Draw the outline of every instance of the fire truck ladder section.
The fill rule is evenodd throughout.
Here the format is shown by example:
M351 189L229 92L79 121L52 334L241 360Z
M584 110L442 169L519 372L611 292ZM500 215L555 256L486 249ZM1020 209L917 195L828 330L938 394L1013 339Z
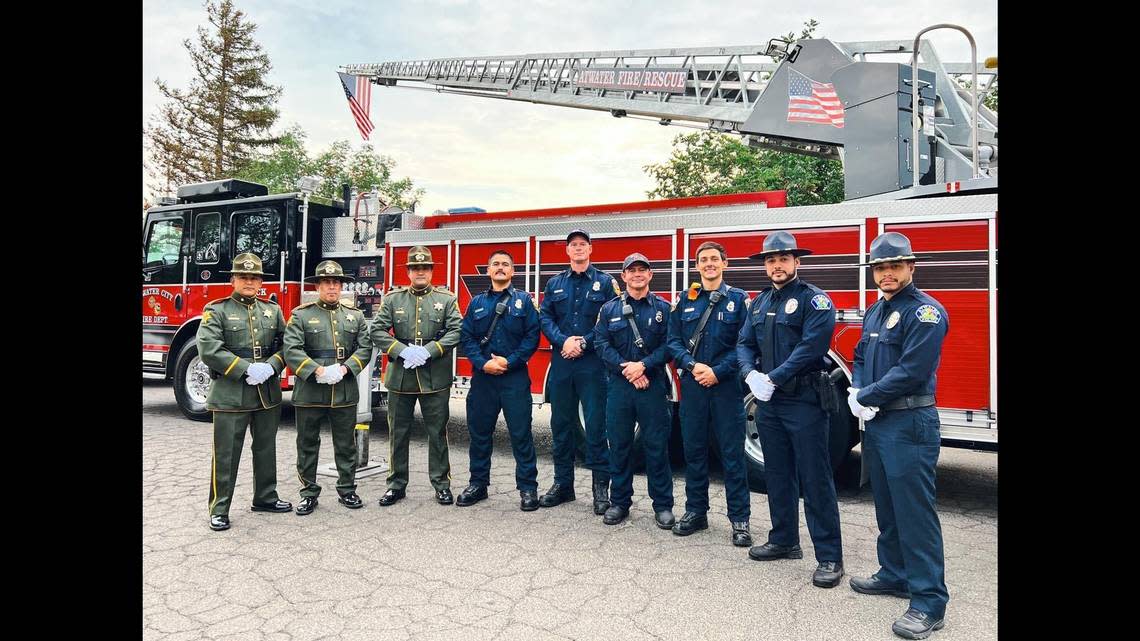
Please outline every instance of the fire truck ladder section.
M974 60L968 63L942 62L929 40L834 42L822 38L789 42L773 40L768 45L636 50L617 50L400 61L344 65L345 73L368 77L379 86L398 86L603 111L618 117L644 117L667 125L679 121L722 132L744 135L752 146L842 160L844 167L846 200L890 200L961 191L995 191L997 187L997 114L979 105L975 132L973 98L954 78L968 75L974 88L980 86L974 74L990 76L987 92L997 77L996 58L977 64L973 40L965 30L953 25L936 25L961 30L969 37ZM826 107L817 120L792 115L793 97L826 101L833 91L843 108ZM901 62L867 62L869 56L918 59L919 119L912 119L912 66ZM916 155L919 185L914 186Z

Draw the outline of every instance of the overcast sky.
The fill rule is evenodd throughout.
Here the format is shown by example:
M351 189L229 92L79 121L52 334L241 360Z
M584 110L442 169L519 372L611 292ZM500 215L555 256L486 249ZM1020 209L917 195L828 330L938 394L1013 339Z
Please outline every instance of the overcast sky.
M768 39L800 28L809 17L821 22L815 36L839 41L912 39L921 28L937 23L956 23L970 30L978 44L978 60L997 55L997 0L816 0L794 3L761 0L682 2L670 0L404 0L400 2L347 0L237 0L235 4L259 27L255 35L274 64L269 81L282 87L280 129L297 123L309 134L308 147L313 154L339 139L362 144L335 73L344 64L461 56L513 55L540 52L764 44ZM653 184L641 167L668 160L673 136L695 130L630 119L616 119L603 112L431 92L374 86L371 118L376 128L370 139L377 151L396 160L395 176L409 176L427 192L417 212L473 205L494 211L643 200ZM143 0L143 118L155 115L162 100L153 83L157 77L181 89L188 86L192 70L183 44L207 18L201 0ZM957 31L941 30L928 35L943 61L969 61L969 46Z

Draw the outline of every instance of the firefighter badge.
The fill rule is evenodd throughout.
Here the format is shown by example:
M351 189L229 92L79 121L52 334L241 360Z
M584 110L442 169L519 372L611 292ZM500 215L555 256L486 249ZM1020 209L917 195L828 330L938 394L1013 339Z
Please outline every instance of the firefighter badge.
M663 322L663 314L661 310L658 310L655 315L655 320L658 324Z
M734 301L730 300L729 300L726 306L726 311L729 312L733 312L735 309L735 305Z
M516 309L522 309L522 300L517 298L515 300L515 305Z
M941 319L941 315L937 308L928 304L919 307L916 311L916 316L920 322L935 324L939 323Z
M600 282L596 281L594 281L592 287L593 291L600 291Z
M786 314L791 314L795 312L798 308L798 299L793 298L788 300L785 306L784 310Z
M890 329L896 326L900 319L900 314L898 311L894 311L888 318L886 324L886 328Z
M831 309L831 301L826 295L818 294L811 299L811 304L814 309L819 311Z

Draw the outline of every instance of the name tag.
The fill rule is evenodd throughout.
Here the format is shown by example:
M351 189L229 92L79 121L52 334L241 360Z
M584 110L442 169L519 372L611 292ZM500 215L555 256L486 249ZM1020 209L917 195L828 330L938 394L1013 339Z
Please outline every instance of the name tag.
M774 312L767 312L766 314L769 316L776 316L776 313Z
M869 336L873 338L873 337L877 337L880 335L877 333L870 333Z
M319 324L320 322L320 320L316 318L313 318L308 320L308 323L313 324Z
M484 308L480 307L482 308L475 309L474 312L480 312L484 310Z
M616 322L621 320L621 316L615 318L611 318L611 322Z
M396 309L394 313L397 314L404 314L406 310L402 309Z
M564 289L558 289L556 290L555 290L551 293L560 293L564 291Z
M683 312L690 312L695 310L695 307L691 307L683 309Z

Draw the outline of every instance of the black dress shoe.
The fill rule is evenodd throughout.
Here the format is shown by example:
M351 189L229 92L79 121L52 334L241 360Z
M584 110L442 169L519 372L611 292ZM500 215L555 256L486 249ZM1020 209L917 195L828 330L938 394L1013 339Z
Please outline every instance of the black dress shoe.
M926 639L935 631L944 627L944 619L940 618L936 619L925 613L910 607L903 616L896 620L892 626L892 631L898 636L909 639Z
M536 490L520 490L520 509L523 511L533 511L539 509L539 499Z
M749 557L754 560L763 561L781 559L785 558L790 559L803 559L803 553L800 545L787 546L776 544L769 541L762 545L752 547L749 551Z
M406 490L402 489L388 489L385 493L379 500L379 505L384 506L389 506L394 504L406 496Z
M209 524L211 530L219 531L229 529L230 525L229 519L227 515L212 515Z
M733 531L732 538L732 542L734 546L742 547L751 546L753 542L749 529L749 522L732 522L732 527Z
M901 598L910 599L909 588L904 584L893 584L880 580L875 574L868 578L852 577L849 580L850 587L855 591L859 593L873 595L890 595Z
M462 491L455 502L457 506L463 507L472 505L480 501L488 498L487 490L485 486L477 485L470 485Z
M672 529L673 525L677 522L670 508L655 513L655 524L662 529Z
M354 492L350 492L339 496L338 501L342 504L351 509L357 509L363 507L364 504L361 498Z
M604 511L603 521L605 525L615 525L620 523L627 518L629 512L629 508L616 505L612 505Z
M251 511L258 512L273 512L280 513L292 511L293 507L291 503L283 500L277 500L276 502L267 504L251 504Z
M813 572L812 581L813 585L823 588L832 588L836 586L844 574L844 570L842 562L831 561L819 562L817 569Z
M436 499L439 504L444 505L450 505L454 503L454 498L450 488L443 488L445 489L436 490Z
M605 514L611 505L609 498L609 481L601 481L595 480L592 487L593 491L593 507L595 515L601 515Z
M303 497L296 509L296 513L299 515L307 515L313 512L319 503L318 498L314 496Z
M576 498L573 485L563 485L556 483L540 498L539 503L541 507L553 507L565 502L574 501Z
M672 531L675 535L682 536L687 536L699 530L703 530L708 528L707 515L698 515L694 513L686 511L680 520L672 527Z

